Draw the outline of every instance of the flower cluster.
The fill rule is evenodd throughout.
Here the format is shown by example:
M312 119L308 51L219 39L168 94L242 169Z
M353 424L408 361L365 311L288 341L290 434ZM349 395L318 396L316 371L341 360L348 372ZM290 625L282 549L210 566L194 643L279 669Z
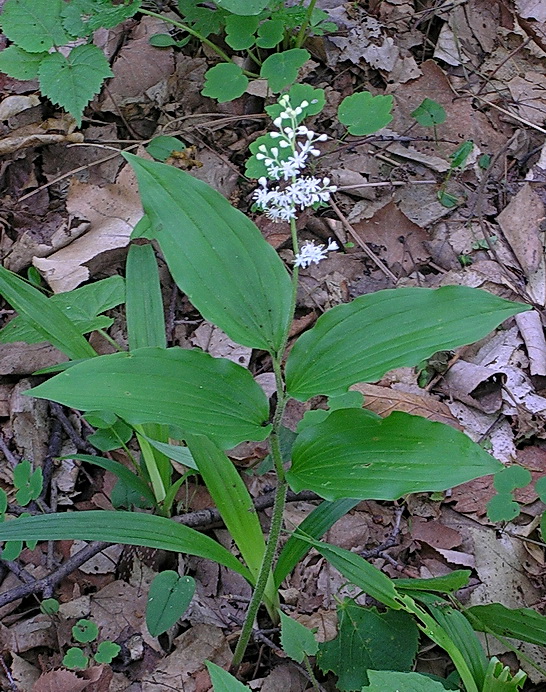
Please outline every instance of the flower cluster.
M310 156L318 156L321 151L315 147L316 143L326 141L326 134L317 134L305 126L298 123L298 118L310 104L305 99L298 107L292 108L289 98L286 94L278 100L283 110L273 121L278 130L269 134L275 145L269 147L265 144L260 145L256 154L256 159L263 162L267 170L267 176L259 179L260 187L255 191L253 196L257 206L263 210L267 216L275 221L288 221L295 219L297 211L329 200L330 194L336 190L328 178L321 179L310 176L300 176L305 167ZM283 181L290 184L268 188L268 179L275 181Z
M339 249L338 243L329 239L326 246L322 244L316 245L314 241L308 241L301 247L300 252L296 255L294 263L295 266L305 268L309 266L313 263L318 264L319 262L327 257L327 252Z

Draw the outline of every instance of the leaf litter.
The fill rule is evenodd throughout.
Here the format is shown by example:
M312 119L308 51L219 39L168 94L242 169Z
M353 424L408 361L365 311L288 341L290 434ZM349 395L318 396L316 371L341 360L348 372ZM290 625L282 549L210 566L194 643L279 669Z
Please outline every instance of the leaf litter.
M486 288L501 296L530 298L539 308L546 303L544 244L546 162L543 142L546 108L543 2L516 0L514 9L500 2L438 4L393 0L370 3L369 11L333 0L318 2L341 27L337 34L314 39L314 64L305 79L326 91L327 103L319 126L334 138L342 133L331 119L342 98L369 87L373 94L395 97L394 120L375 136L350 136L339 146L332 138L319 162L338 184L335 212L302 219L301 237L324 242L333 234L346 250L303 272L294 334L312 323L325 308L392 285L437 286L453 283ZM142 214L133 177L105 147L115 140L131 139L145 144L153 135L176 135L193 148L188 169L223 192L237 206L248 211L249 186L237 176L249 144L263 131L263 92L252 90L233 103L220 104L199 95L210 54L154 48L147 39L165 28L147 16L98 33L96 39L113 59L114 78L93 103L81 129L56 112L56 120L36 99L33 84L5 78L7 98L0 104L4 179L0 245L3 262L18 272L36 266L53 292L64 292L87 281L117 274L132 230ZM239 578L192 557L176 567L197 577L197 599L164 642L151 639L144 625L145 585L155 572L141 568L131 583L118 579L114 568L79 570L58 585L63 611L56 620L19 606L20 598L7 605L0 634L5 648L11 648L10 673L21 690L153 692L160 689L209 690L204 658L227 667L233 635L241 620L249 594ZM486 504L496 492L489 477L453 489L443 497L410 496L400 522L390 503L362 502L331 529L326 539L354 550L369 551L372 562L392 576L440 576L461 565L473 569L470 603L480 604L493 596L508 606L542 607L544 554L523 540L536 537L536 519L545 508L531 486L515 491L522 513L498 534L486 515ZM539 311L520 316L476 347L447 355L447 370L434 372L425 388L419 386L417 373L404 368L388 374L380 383L355 385L365 396L365 406L383 416L396 409L443 421L490 445L499 460L527 467L535 480L546 473L546 347ZM24 456L40 466L47 457L55 425L47 407L21 407L19 392L36 382L31 372L64 359L51 347L18 343L0 345L2 447L0 452L8 461ZM291 615L331 639L336 598L349 593L341 576L312 550L282 587ZM196 346L243 364L266 383L268 365L259 354L239 347L202 319L162 276L173 342ZM91 614L105 634L125 647L122 665L95 665L82 673L62 669L59 647L75 618ZM112 479L75 463L56 481L61 496L76 509L108 505ZM259 672L246 671L254 690L306 690L305 678L289 663L275 664L275 650L267 653ZM23 552L19 563L37 579L70 555L70 541L54 548ZM449 155L470 138L474 144L473 154L446 188L457 201L451 209L440 204L437 193L450 167ZM426 97L440 103L448 116L433 131L418 124L411 114ZM266 238L290 261L287 227L269 227L261 217L257 221ZM210 506L208 494L195 501L202 489L192 484L179 497L182 512ZM286 527L297 526L316 505L304 500L288 505ZM235 464L253 469L265 451L252 448L233 451ZM70 430L73 454L88 431L74 415L62 430ZM255 493L268 492L272 483L266 472L249 483ZM289 410L294 428L305 408L298 404ZM15 575L9 573L0 593L13 589ZM529 668L530 680L541 685L542 676ZM12 480L8 472L0 482L9 492ZM483 155L490 157L491 168L479 166ZM525 653L534 658L542 654L525 646ZM226 541L227 533L216 527L218 538ZM434 671L444 676L445 660Z

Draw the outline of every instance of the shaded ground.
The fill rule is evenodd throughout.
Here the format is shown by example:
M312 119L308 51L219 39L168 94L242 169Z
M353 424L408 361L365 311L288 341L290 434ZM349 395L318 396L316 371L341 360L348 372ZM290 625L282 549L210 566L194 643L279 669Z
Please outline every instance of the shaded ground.
M517 461L539 479L546 471L546 352L541 317L546 300L546 268L543 249L546 167L546 8L537 0L448 2L391 0L342 4L329 0L322 3L340 27L336 35L308 42L313 58L304 68L300 79L326 90L327 105L312 127L329 135L317 167L340 187L331 208L299 218L300 237L321 241L334 237L344 250L302 272L294 335L309 327L325 309L359 295L394 286L468 285L534 304L537 310L515 319L482 342L432 363L425 379L409 368L393 372L374 385L357 385L369 408L383 415L396 408L460 427L506 463ZM218 189L243 211L249 211L254 183L242 177L249 144L267 128L259 84L237 101L221 105L200 95L204 73L214 59L196 43L181 50L152 48L148 37L166 28L148 16L96 37L113 61L114 78L86 112L79 143L71 120L37 97L36 84L1 77L5 96L23 96L13 111L7 97L0 105L3 140L0 254L5 267L24 274L33 265L57 294L88 281L122 273L130 232L141 215L135 180L115 150L128 147L142 155L144 144L157 134L176 134L191 147L175 162ZM195 576L199 593L180 626L159 641L149 636L144 621L147 586L158 566L133 561L110 547L82 566L82 556L66 563L85 546L63 542L24 551L16 563L2 564L0 639L5 653L2 689L154 692L167 689L206 690L205 657L227 666L249 593L242 580L209 563L185 557L177 567ZM472 587L460 597L471 605L496 600L510 607L544 607L544 552L536 529L544 507L531 485L516 493L522 514L499 529L487 519L485 506L494 493L490 477L460 486L444 497L410 496L403 507L365 501L336 524L326 539L349 549L364 551L390 576L439 576L459 567L472 569ZM36 381L33 371L66 359L51 346L17 343L0 345L0 482L13 499L12 467L20 458L43 464L50 477L49 507L79 509L111 508L112 477L74 461L51 462L57 455L93 451L85 440L89 431L77 413L20 396ZM327 639L335 633L335 598L344 593L344 580L316 554L308 554L281 592L292 615ZM161 269L170 345L199 346L215 355L244 361L264 385L270 381L269 364L260 354L237 346L202 319ZM122 644L122 655L111 665L94 666L84 674L58 670L75 618L93 618L105 638ZM394 96L394 119L387 129L368 137L346 137L334 114L343 97L363 89ZM258 690L306 690L309 684L299 669L279 657L271 635L263 635L251 652L245 674ZM449 169L449 155L467 139L475 145L466 167L452 176L445 190L458 201L448 209L436 197ZM432 132L409 115L427 97L443 105L448 119ZM255 220L270 243L290 262L289 227L258 216ZM179 513L198 511L212 504L203 487L188 485L180 495ZM47 578L45 596L55 594L62 604L59 617L38 614L35 579ZM262 445L240 446L231 456L240 469L255 468L268 452ZM445 676L450 665L437 650L424 650L417 669ZM289 504L285 525L293 527L314 507L313 500L299 501ZM256 499L271 490L272 477L248 473L248 486ZM124 344L123 313L114 310L110 335ZM289 408L286 424L293 428L303 413L303 405ZM545 652L529 645L523 651L546 668ZM543 689L543 675L525 665L533 682L526 689ZM204 517L201 525L224 541L228 536ZM112 347L96 332L92 344L104 354ZM5 304L1 315L7 322L13 313ZM125 462L122 451L111 456Z

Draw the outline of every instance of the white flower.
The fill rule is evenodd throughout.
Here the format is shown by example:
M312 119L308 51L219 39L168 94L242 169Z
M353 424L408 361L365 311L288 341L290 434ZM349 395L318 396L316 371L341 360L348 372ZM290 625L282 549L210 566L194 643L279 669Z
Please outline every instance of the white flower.
M327 253L330 251L340 249L336 242L329 239L327 246L323 244L316 245L314 241L308 241L300 248L300 252L295 256L294 265L297 267L305 268L309 266L313 263L317 264L327 257Z

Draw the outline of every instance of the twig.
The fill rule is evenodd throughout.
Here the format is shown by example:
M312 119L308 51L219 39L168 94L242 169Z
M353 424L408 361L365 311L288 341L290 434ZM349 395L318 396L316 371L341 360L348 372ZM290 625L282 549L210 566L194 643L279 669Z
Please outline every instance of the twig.
M19 459L14 455L8 447L2 435L0 433L0 450L4 455L9 464L14 467L19 463Z
M367 559L380 556L392 559L391 557L383 554L383 552L389 548L393 547L399 543L398 536L399 538L400 530L401 518L404 510L403 506L396 507L394 512L395 522L392 530L388 538L380 545L373 549L359 552L358 554L363 558Z
M51 410L55 417L57 418L65 432L78 449L80 449L94 455L96 454L96 450L84 439L77 432L60 405L55 402L50 402Z

